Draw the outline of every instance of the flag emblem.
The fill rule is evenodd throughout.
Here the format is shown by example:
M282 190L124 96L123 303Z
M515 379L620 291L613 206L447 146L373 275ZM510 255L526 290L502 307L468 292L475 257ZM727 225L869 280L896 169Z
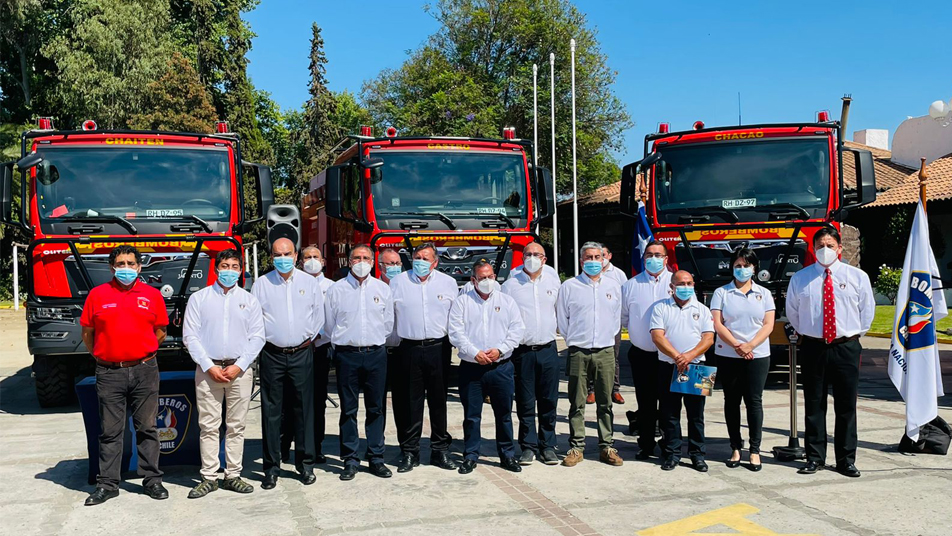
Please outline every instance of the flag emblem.
M908 351L932 347L936 342L936 335L933 326L933 316L931 280L931 275L925 272L913 271L910 280L908 297L896 326L897 338L904 348Z

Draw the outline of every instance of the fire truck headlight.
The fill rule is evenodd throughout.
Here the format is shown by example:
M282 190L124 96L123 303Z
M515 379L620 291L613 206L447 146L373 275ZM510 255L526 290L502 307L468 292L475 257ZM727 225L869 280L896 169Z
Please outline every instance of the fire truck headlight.
M33 320L42 321L56 321L74 323L74 319L70 308L64 307L40 307L36 308L31 308L30 313Z

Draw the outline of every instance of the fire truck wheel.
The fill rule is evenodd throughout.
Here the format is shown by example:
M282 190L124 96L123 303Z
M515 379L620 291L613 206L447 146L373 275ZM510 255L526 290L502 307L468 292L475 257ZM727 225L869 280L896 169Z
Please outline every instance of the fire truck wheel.
M35 375L35 386L37 398L40 406L44 408L49 408L67 405L73 401L74 395L73 376L72 369L61 356L35 356L35 360L46 360L45 366L37 368Z

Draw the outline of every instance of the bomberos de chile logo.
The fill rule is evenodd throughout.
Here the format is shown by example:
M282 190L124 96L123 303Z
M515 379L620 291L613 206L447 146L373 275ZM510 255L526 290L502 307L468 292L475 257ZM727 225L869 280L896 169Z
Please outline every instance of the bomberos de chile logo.
M159 395L156 427L159 441L161 454L169 454L175 452L185 440L188 430L191 412L191 403L183 393L174 395Z
M931 274L916 271L912 273L907 301L896 327L897 338L906 351L917 350L930 347L936 343L936 336L933 321Z

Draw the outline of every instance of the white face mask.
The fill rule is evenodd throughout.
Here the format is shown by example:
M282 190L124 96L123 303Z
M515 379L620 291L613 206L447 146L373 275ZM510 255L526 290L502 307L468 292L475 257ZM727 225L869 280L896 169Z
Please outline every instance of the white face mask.
M370 272L372 267L370 263L366 262L359 262L351 266L351 270L354 275L359 278L366 277Z
M524 264L524 268L527 273L536 273L542 266L542 261L539 257L531 256L525 258Z
M610 262L607 258L603 258L602 263L603 268L607 268L610 263Z
M321 272L323 266L320 260L316 259L310 259L304 262L304 270L308 273L313 275Z
M824 266L830 266L836 261L838 256L836 251L834 248L826 247L822 247L816 251L816 257L819 263Z
M476 285L477 289L483 294L488 295L495 291L499 284L493 279L484 279L479 281Z

